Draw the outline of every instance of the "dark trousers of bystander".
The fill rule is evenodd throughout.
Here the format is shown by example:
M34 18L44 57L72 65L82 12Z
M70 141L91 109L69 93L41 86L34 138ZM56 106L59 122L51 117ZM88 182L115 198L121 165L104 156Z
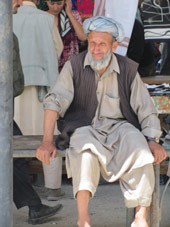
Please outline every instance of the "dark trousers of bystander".
M13 200L17 208L18 209L25 206L36 206L42 203L39 197L35 191L34 190L30 182L30 181L27 169L27 163L25 159L23 158L14 158L13 161ZM15 121L13 121L13 135L22 135L21 131Z

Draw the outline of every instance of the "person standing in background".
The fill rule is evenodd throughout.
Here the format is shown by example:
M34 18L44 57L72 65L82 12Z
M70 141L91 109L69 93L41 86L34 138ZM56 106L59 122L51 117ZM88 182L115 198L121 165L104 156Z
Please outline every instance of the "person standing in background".
M42 103L44 96L51 87L55 82L57 78L58 74L58 59L63 49L63 45L57 28L54 24L54 16L50 15L42 10L37 9L34 0L22 0L23 4L18 10L18 13L13 16L13 26L14 32L18 38L19 42L21 61L23 71L24 75L25 85L24 91L21 96L17 97L15 101L16 110L15 111L14 117L24 135L43 135L43 127L41 122L43 118L43 105Z
M117 53L123 56L126 56L127 50L129 43L133 27L137 10L138 2L138 0L133 0L129 1L125 0L118 0L120 1L114 0L95 0L94 9L94 11L93 16L100 15L106 16L112 18L122 24L123 27L125 32L125 37L122 43L119 44L117 50L116 48L115 53Z
M79 47L78 42L87 40L82 27L82 21L80 15L77 10L72 10L72 4L71 0L47 0L45 5L44 6L44 10L45 10L49 13L55 16L55 22L57 27L58 27L60 35L62 39L64 48L60 58L59 61L59 72L61 71L65 63L69 58L71 56L74 54L78 54L79 52Z
M25 86L24 91L20 96L16 98L15 103L15 112L14 117L24 135L43 135L43 128L42 121L44 113L43 108L43 103L42 103L44 96L47 92L55 83L58 76L58 59L60 56L63 49L63 44L57 27L54 21L54 16L49 14L48 13L38 9L35 4L36 0L22 0L23 4L19 9L17 14L14 15L13 20L13 25L14 31L17 36L19 40L20 53L25 82ZM59 178L61 178L61 171L58 170ZM57 132L55 130L55 135ZM62 167L62 164L59 166Z
M62 204L57 204L57 205L53 207L47 206L41 203L40 197L38 195L31 185L28 173L27 167L27 163L25 159L26 158L14 158L13 161L13 200L17 208L18 209L23 208L21 207L27 206L29 210L28 219L28 223L33 224L38 224L42 223L49 217L54 215L62 208ZM16 36L13 32L13 96L14 98L21 94L23 92L24 88L24 77L23 73L20 59L18 41ZM13 0L13 13L15 14L22 3L22 0ZM22 133L15 121L13 121L13 135L22 135Z

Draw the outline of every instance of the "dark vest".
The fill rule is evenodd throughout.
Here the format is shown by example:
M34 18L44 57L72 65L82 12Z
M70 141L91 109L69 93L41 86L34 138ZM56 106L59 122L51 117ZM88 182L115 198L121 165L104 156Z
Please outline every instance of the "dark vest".
M74 98L70 106L66 112L64 117L59 119L57 122L59 131L60 130L61 134L57 136L56 141L56 147L61 150L65 149L69 147L69 143L70 137L73 132L77 128L85 126L90 125L95 115L98 103L96 93L96 85L94 72L90 66L86 66L84 69L84 61L87 51L85 51L76 56L72 56L70 60L73 72L74 96ZM132 83L136 75L138 64L129 59L116 54L116 55L120 69L120 75L118 75L118 87L120 99L120 107L123 115L125 119L139 129L141 129L136 115L132 109L130 105L130 93L131 95L130 88Z

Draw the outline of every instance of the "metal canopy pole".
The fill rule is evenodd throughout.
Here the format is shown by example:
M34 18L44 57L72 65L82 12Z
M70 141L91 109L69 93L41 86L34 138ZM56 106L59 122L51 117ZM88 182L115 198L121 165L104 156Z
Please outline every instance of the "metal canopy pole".
M10 227L13 225L12 206L12 183L13 167L11 147L12 139L12 129L13 107L13 85L12 87L13 79L13 68L12 53L13 49L12 38L12 0L0 0L0 227Z

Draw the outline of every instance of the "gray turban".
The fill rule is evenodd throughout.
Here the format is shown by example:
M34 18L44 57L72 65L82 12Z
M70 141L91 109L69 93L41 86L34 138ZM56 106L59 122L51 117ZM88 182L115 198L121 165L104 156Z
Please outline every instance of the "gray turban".
M103 32L107 32L113 35L118 42L122 42L124 38L125 37L124 32L122 25L113 19L108 17L102 16L93 16L93 17L86 19L83 24L83 28L86 35L87 35L91 32L89 31Z

